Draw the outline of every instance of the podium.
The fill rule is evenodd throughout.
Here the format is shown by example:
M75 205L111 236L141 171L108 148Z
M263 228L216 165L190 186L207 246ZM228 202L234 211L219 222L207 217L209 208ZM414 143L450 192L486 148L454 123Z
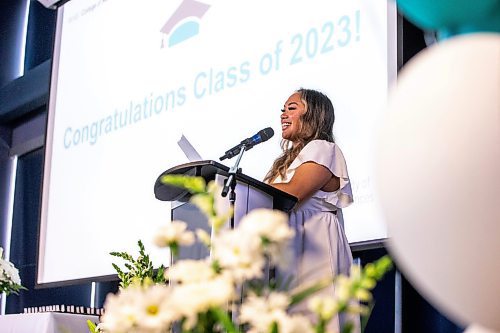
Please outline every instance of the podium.
M194 231L199 228L211 234L210 227L206 218L196 207L189 202L191 195L187 190L174 186L163 184L160 179L165 175L174 174L203 177L206 182L215 181L222 190L224 182L228 177L229 167L211 160L205 160L179 165L165 171L158 177L154 185L154 194L158 200L172 202L171 220L182 220L188 224L188 230ZM297 198L260 181L241 173L236 173L236 196L234 208L234 225L237 226L242 217L249 213L252 209L261 208L276 209L287 213L292 210L297 201ZM196 243L191 246L180 249L179 259L200 259L209 255L208 251L203 245ZM227 196L216 201L216 207L220 213L228 210L231 205Z

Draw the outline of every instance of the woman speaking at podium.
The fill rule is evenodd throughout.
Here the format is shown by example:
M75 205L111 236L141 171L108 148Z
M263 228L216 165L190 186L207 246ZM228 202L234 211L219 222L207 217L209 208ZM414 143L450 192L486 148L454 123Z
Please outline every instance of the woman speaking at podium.
M298 198L298 204L290 214L290 226L296 231L293 243L293 260L287 268L279 270L279 277L294 277L294 285L305 285L321 279L332 278L338 274L348 274L352 261L352 254L345 234L341 209L353 203L353 197L345 160L341 151L334 141L332 132L335 118L333 105L329 98L321 92L307 89L299 89L288 98L284 105L281 116L283 154L274 161L271 169L265 177L265 181L273 186ZM342 327L346 318L338 318L337 322L331 323L334 328ZM333 294L333 285L322 292Z

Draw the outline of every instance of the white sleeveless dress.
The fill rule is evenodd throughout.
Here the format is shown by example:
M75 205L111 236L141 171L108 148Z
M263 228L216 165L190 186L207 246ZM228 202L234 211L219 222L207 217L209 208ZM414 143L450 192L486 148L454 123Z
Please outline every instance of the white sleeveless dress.
M324 166L340 179L340 186L337 191L331 192L318 191L310 198L297 205L290 214L289 224L295 230L295 236L293 242L293 258L287 268L280 268L278 274L280 278L286 278L293 277L293 285L308 285L323 278L332 278L338 274L348 274L352 261L352 254L344 230L342 213L341 209L350 205L353 201L353 197L345 160L343 154L337 145L323 140L313 140L305 146L287 170L285 179L278 177L273 183L288 183L298 167L305 162L313 162ZM334 319L329 327L338 330L339 326L346 318L341 317ZM332 287L325 289L321 294L332 295L334 291ZM298 312L306 309L306 303L297 307Z

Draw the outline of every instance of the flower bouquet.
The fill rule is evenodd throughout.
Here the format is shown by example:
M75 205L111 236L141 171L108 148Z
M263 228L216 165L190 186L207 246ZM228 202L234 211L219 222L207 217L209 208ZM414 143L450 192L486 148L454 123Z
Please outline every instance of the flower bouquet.
M3 258L3 248L0 247L0 293L6 293L7 296L11 293L18 294L19 290L26 289L21 284L21 280L17 268L10 262L4 259Z
M321 333L328 331L328 324L338 313L347 312L367 317L370 311L372 299L370 291L391 265L390 259L385 257L363 268L354 266L349 277L340 275L332 281L319 281L313 285L290 288L290 281L280 281L275 278L269 279L269 267L279 267L286 262L288 243L295 233L288 226L288 216L282 212L265 209L256 209L247 214L233 230L224 226L233 211L217 212L215 203L220 190L213 182L206 185L203 178L169 175L161 180L171 185L184 187L192 193L191 201L206 215L212 229L212 236L201 230L188 231L186 223L174 220L159 231L154 242L161 247L168 247L175 258L180 247L189 245L196 241L202 242L210 249L211 257L198 260L177 260L165 272L166 283L158 278L158 273L152 270L149 260L144 260L145 253L142 246L138 260L124 253L117 255L128 261L129 273L125 273L115 265L122 281L120 292L108 295L105 304L105 312L97 328L89 323L90 328L96 332L184 332L199 333L203 332L300 333L314 332ZM326 296L313 295L332 283L335 287L335 294ZM308 313L289 311L302 301L307 303ZM351 332L355 324L347 324L341 332Z

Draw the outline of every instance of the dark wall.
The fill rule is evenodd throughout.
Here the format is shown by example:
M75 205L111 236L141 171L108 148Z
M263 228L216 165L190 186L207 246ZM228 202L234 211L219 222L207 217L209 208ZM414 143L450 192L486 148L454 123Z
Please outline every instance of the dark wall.
M0 189L5 189L9 188L10 184L11 176L11 164L9 158L9 152L11 137L11 132L10 128L0 125ZM3 227L2 223L8 219L9 211L8 200L1 200L2 196L0 191L0 246L5 247L4 241L8 240L5 228Z
M23 19L24 21L26 1L14 0L2 0L0 7L0 71L0 87L2 87L9 82L18 76L19 61L22 43Z
M411 58L426 47L424 32L410 22L403 18L402 19L402 26L403 36L402 40L403 46L402 51L402 59L403 65L407 63Z
M19 270L20 275L23 285L29 290L20 292L18 296L9 296L7 300L6 313L20 313L25 308L30 307L61 304L70 305L76 305L88 307L90 303L90 284L75 286L35 290L37 253L37 246L42 178L43 148L19 157L17 165L16 184L13 224L12 222L11 256L10 260ZM74 265L79 265L76 257Z
M0 2L0 125L14 127L18 124L26 121L26 118L32 117L34 112L40 112L40 108L46 109L50 75L50 61L52 57L55 32L56 17L57 11L44 8L38 1L16 0L8 0ZM29 2L29 15L27 25L25 23L26 7ZM20 67L24 67L24 75L19 77L20 73ZM22 35L26 31L26 37L25 48ZM21 64L21 56L24 52L24 64Z
M25 67L26 71L31 69L52 58L56 21L56 11L47 9L37 1L31 1L30 8L30 17L27 29L27 46L25 57Z
M404 277L402 280L402 325L404 333L420 333L424 332L433 333L460 333L464 331L464 329L453 322L442 314L424 299Z
M396 270L394 269L385 275L383 279L377 283L377 285L373 291L373 296L375 301L375 305L370 316L365 333L374 333L395 332L396 311L397 307L396 300ZM378 259L387 254L387 251L383 248L377 248L373 249L357 251L353 251L354 260L359 259L360 264L363 266Z

